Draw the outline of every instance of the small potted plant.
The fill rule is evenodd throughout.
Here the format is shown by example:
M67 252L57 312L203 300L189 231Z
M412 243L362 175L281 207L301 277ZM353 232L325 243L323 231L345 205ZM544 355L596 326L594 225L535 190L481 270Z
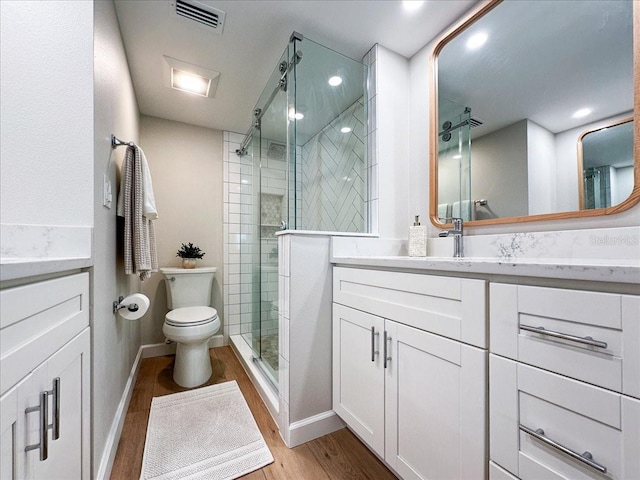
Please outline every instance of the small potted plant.
M182 268L195 268L196 264L196 259L202 259L205 254L199 247L195 246L191 242L187 244L183 243L175 256L182 258Z

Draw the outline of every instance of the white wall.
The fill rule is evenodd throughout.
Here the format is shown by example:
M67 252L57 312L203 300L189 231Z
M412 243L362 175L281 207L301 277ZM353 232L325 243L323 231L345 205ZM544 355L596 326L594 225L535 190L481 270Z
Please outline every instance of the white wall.
M615 205L627 199L633 190L634 178L634 169L631 165L630 167L612 168L611 190L612 194L612 205Z
M93 478L98 477L109 471L117 445L118 415L123 414L121 402L127 381L140 345L140 323L126 321L112 313L112 302L120 296L139 291L139 282L132 276L128 277L124 275L123 255L117 239L123 233L117 226L115 208L120 165L126 148L111 149L110 138L111 133L126 141L138 142L138 110L113 3L112 1L85 2L73 2L74 11L78 5L87 4L95 8L95 23L94 40L95 44L94 79L89 80L90 84L94 82L95 96L95 126L90 138L94 138L94 166L93 185L95 199L88 203L95 212L95 226L94 235L95 257L92 278L93 287L92 354ZM103 179L106 174L112 184L113 205L110 210L102 206ZM77 22L76 12L69 12L70 25ZM71 51L75 52L78 47L74 45ZM74 200L72 205L78 204L78 200Z
M378 153L377 157L378 167L378 230L381 237L388 238L406 238L409 226L413 221L413 216L421 212L409 212L409 183L411 162L409 156L409 63L407 59L379 45L377 51L377 67L376 123L373 127L377 132Z
M176 253L182 243L194 243L206 253L203 259L199 261L198 266L214 266L218 269L213 283L212 302L224 326L224 309L222 291L224 273L223 250L223 179L222 156L222 131L214 130L148 116L140 116L140 143L149 163L159 218L155 222L155 229L159 266L179 267L182 263ZM166 292L163 276L159 273L142 283L142 292L150 298L151 304L149 311L142 319L142 344L162 343L165 338L161 328L168 310Z
M0 114L1 130L0 153L0 223L38 225L93 225L93 15L92 2L62 1L3 1L0 5L1 11Z
M471 168L472 174L472 181L471 190L473 199L488 199L487 208L477 208L477 219L526 215L529 210L528 200L527 157L527 120L522 120L499 130L472 140L471 150L472 154Z
M528 187L528 199L529 215L548 213L553 213L557 211L556 204L556 165L555 136L549 131L532 121L527 119L527 165Z

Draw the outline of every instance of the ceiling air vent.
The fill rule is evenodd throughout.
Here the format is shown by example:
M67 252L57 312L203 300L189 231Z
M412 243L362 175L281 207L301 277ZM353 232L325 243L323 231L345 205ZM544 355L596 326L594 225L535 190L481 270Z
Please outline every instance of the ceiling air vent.
M175 0L175 8L176 14L212 28L218 33L222 33L226 13L222 11L200 2L193 0Z
M471 117L469 120L469 122L470 128L474 128L483 125L483 122L480 120L476 118Z

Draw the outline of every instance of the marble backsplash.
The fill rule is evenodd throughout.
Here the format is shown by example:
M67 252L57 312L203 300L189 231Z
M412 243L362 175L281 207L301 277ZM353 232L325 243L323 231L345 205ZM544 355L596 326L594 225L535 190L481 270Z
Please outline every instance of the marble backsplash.
M633 264L640 264L640 226L629 227L504 234L464 236L464 257L492 258L508 261L539 259L561 259L626 260ZM333 238L333 257L351 256L406 256L406 239L388 239L345 237ZM451 257L453 252L453 238L428 238L428 257Z
M2 260L15 259L49 259L72 258L92 258L92 228L81 226L59 226L37 225L3 224L0 227L0 256Z

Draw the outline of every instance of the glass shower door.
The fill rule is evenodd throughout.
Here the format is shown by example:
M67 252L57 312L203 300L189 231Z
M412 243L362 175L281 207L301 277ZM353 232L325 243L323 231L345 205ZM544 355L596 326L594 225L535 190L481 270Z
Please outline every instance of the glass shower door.
M458 217L466 221L472 220L473 206L471 198L471 123L471 110L441 97L438 104L440 129L438 142L438 216L441 222L450 224L451 218Z

